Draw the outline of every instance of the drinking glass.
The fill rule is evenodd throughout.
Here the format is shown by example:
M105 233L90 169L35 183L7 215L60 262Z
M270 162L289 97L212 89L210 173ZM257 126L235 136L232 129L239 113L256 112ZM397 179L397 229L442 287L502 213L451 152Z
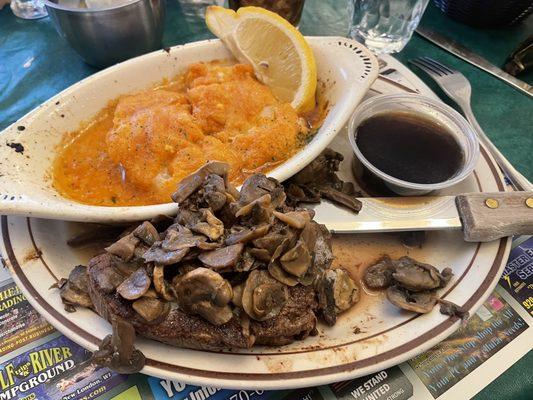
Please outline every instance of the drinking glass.
M18 17L24 19L36 19L41 18L47 16L47 12L43 0L11 0L10 7L13 13Z
M350 35L352 38L362 43L377 54L386 53L400 52L410 39L414 31L418 25L427 5L429 0L351 0L349 3L351 16Z
M229 6L236 11L239 7L254 6L265 8L278 14L287 20L292 24L296 26L298 25L301 17L305 1L306 0L229 0Z

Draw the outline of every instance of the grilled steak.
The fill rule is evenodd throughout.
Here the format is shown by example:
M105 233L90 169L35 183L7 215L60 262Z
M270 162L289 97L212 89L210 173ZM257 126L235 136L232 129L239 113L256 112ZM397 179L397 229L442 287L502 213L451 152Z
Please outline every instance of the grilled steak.
M127 321L130 331L142 336L175 346L201 349L250 348L255 344L274 346L287 344L316 334L317 316L329 325L335 324L337 315L352 306L359 298L358 288L345 271L330 269L333 258L330 235L326 228L313 221L314 211L287 205L284 187L274 179L258 174L246 179L240 193L228 182L229 165L212 161L183 180L172 197L180 206L174 218L163 226L150 220L128 228L101 254L91 259L87 268L79 266L74 269L62 293L65 303L70 307L75 304L91 307L115 326L117 321Z
M274 345L280 345L290 343L297 339L302 339L315 332L316 319L315 315L316 305L313 289L309 287L298 286L290 289L288 301L278 316L264 322L250 321L249 329L245 329L236 317L223 325L215 326L199 316L187 314L181 311L174 305L164 319L155 323L149 323L140 318L133 309L130 301L124 299L116 293L108 293L106 289L100 286L98 277L107 269L115 268L115 262L111 255L105 253L91 259L88 266L88 283L90 297L97 312L108 321L117 316L130 321L139 335L175 346L193 348L208 349L228 347L243 348L249 348L255 344Z

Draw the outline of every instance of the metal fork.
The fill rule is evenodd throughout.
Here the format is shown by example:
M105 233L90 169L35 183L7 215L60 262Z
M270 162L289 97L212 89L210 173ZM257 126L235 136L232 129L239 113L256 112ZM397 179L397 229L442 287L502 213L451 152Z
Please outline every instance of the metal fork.
M533 185L519 172L515 169L512 165L501 153L486 135L478 123L471 109L471 86L468 80L463 74L436 61L427 57L420 57L409 61L412 64L418 67L429 75L442 89L451 99L455 101L462 110L466 118L472 126L477 135L479 140L491 153L502 170L517 190L533 190Z

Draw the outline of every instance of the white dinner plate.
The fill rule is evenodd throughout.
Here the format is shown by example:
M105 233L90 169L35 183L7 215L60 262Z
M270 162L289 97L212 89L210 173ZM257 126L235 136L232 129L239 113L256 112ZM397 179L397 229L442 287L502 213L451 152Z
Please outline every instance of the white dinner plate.
M422 315L401 311L388 303L382 294L364 294L360 302L340 317L334 328L319 324L319 335L281 347L258 347L248 350L204 351L176 348L150 340L138 339L137 346L145 354L147 361L142 373L193 384L240 389L280 389L319 385L366 375L405 361L430 348L452 333L460 324L459 319L440 314L437 306L431 313ZM91 254L67 247L66 240L84 228L83 224L30 218L3 216L1 227L3 237L2 250L12 275L32 305L57 329L79 344L92 351L96 349L101 339L111 332L110 325L95 313L85 308L72 313L65 312L57 291L48 288L60 278L67 277L73 265L86 263ZM335 263L341 264L357 276L362 268L385 253L395 257L408 255L441 268L451 267L455 275L450 284L440 292L442 297L463 306L473 314L494 289L508 256L510 248L510 238L482 244L464 242L460 231L429 232L422 248L409 248L401 244L398 234L348 235L336 237L334 244ZM444 194L485 191L504 191L503 179L492 159L483 148L475 173L457 186L442 192ZM397 70L395 78L426 95L436 97L412 72L391 57L384 57L389 66ZM345 155L340 176L345 179L352 179L350 168L352 156L344 129L336 136L331 146ZM369 94L398 92L402 89L378 79Z

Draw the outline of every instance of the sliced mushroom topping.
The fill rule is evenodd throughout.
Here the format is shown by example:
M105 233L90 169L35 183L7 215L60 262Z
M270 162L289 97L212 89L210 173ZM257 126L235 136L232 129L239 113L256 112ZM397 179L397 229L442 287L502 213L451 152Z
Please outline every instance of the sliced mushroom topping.
M272 209L269 204L269 206L264 206L256 202L253 206L249 216L251 225L256 225L271 224L272 220Z
M304 275L298 278L299 283L303 285L304 286L308 286L312 285L316 281L318 277L322 272L315 264L313 261L310 265L310 266Z
M418 313L427 313L431 311L435 305L437 301L435 293L432 291L411 292L403 288L396 286L391 286L387 289L386 293L388 300L395 305L400 308Z
M153 281L155 290L164 300L169 301L174 301L176 297L174 288L170 286L164 277L164 267L161 265L155 265L153 272Z
M240 308L242 308L242 298L245 284L241 283L232 287L233 293L232 299L231 302L236 306Z
M174 251L186 248L196 247L200 241L206 241L205 236L193 235L190 229L179 225L177 225L167 230L164 240L162 242L161 247L166 251Z
M206 179L203 188L204 193L203 196L203 201L215 212L219 211L225 205L227 200L225 184L224 180L221 176L213 174L209 174Z
M73 306L77 305L88 308L92 308L93 306L91 299L88 293L87 280L87 274L86 267L78 265L71 272L68 279L64 284L60 286L60 295L67 311L74 311Z
M232 245L238 243L245 243L256 239L266 235L271 226L268 225L263 225L259 226L254 226L251 228L245 228L241 230L234 232L230 233L230 235L226 238L225 243L227 245Z
M122 260L117 257L114 257L114 264L117 270L125 277L127 277L137 270L140 267L144 264L142 260L138 260L127 262L122 261Z
M177 190L171 196L173 201L177 203L181 203L184 201L201 187L208 175L213 174L225 177L229 170L229 165L225 163L214 161L216 162L210 162L200 168L192 174L180 181Z
M242 272L250 271L250 270L254 269L254 264L256 263L255 259L251 254L249 250L247 248L246 252L245 250L234 268L235 271Z
M244 205L248 204L266 194L270 194L273 208L275 208L282 204L285 199L285 194L282 186L275 179L266 177L265 175L259 174L255 174L246 179L241 188L240 195L240 203Z
M224 232L224 226L222 222L213 214L211 210L207 209L200 209L202 221L190 226L190 229L195 232L200 233L206 236L213 241L218 239Z
M142 297L131 304L133 308L145 321L150 322L160 319L166 315L170 310L170 304L162 301L156 298L146 297Z
M97 287L105 293L110 293L114 292L117 287L124 281L124 276L118 271L114 265L113 265L99 271L99 273L94 275L93 278L95 281Z
M265 208L270 206L271 204L271 198L270 194L266 194L254 200L249 203L242 206L235 214L237 218L249 215L251 213L255 206L259 205L261 207Z
M299 283L298 278L288 273L284 270L280 266L279 262L275 261L268 264L268 271L273 278L282 283L288 286L295 286Z
M151 284L150 279L144 268L140 268L132 274L121 283L117 288L117 292L124 298L128 300L134 300L139 298L143 296L148 290Z
M192 314L198 314L215 325L221 325L229 321L233 316L231 309L228 305L233 296L232 289L229 283L219 274L207 268L200 267L184 275L178 282L176 288L177 300L180 307L186 312Z
M89 289L88 286L88 282L87 267L80 265L76 265L71 271L69 275L68 280L73 289L78 290L82 292L88 293Z
M443 284L443 279L438 270L431 265L419 262L409 257L401 257L395 264L395 270L392 275L395 281L397 281L399 285L411 291L421 291L439 288Z
M202 253L197 258L206 266L215 270L222 270L227 269L236 265L243 251L244 246L242 243L240 243L233 245L210 251Z
M121 258L122 260L127 261L133 259L135 247L139 244L139 239L130 233L108 247L104 249L109 253L115 255Z
M158 298L158 294L157 293L154 289L150 288L150 290L149 288L145 294L144 294L143 298L152 298L156 299Z
M135 330L131 323L117 317L112 320L113 331L112 335L106 336L101 343L97 351L93 354L92 361L98 364L109 368L112 370L121 374L130 374L138 372L142 369L145 364L145 358L141 351L134 348L135 334Z
M255 239L253 243L255 247L266 250L272 255L285 238L283 234L271 232L261 238Z
M282 254L286 251L290 244L290 239L286 237L282 240L281 244L274 250L274 251L271 258L271 262L277 261Z
M146 263L153 262L163 265L169 265L177 263L182 260L189 251L189 248L184 248L174 251L165 251L161 246L163 242L156 242L148 251L144 253L143 257Z
M300 234L300 239L306 246L308 250L312 253L314 250L316 243L317 236L316 232L318 224L314 220L305 225L303 229Z
M213 242L199 241L197 244L197 248L201 250L212 250L217 249L222 247L222 244L217 242Z
M314 251L314 261L317 268L322 269L327 269L330 267L334 257L333 254L331 244L331 234L325 226L320 224L316 224L316 241Z
M332 187L320 187L320 193L322 197L332 201L333 202L343 206L356 213L360 211L362 207L362 203L355 195L345 193Z
M271 256L269 252L265 249L253 248L251 248L248 250L251 256L258 260L266 263L270 262Z
M135 229L132 234L139 239L149 246L153 245L157 241L159 240L159 234L154 226L148 221L145 221Z
M377 263L373 265L368 267L364 273L363 280L366 286L373 289L380 289L388 287L394 282L393 277L393 273L395 269L395 266L392 260L387 256L383 256Z
M245 284L242 296L242 305L244 310L251 318L259 321L263 321L272 318L278 314L284 306L288 297L288 292L286 286L273 279L265 270L253 270L250 274Z
M317 282L317 294L319 305L324 321L329 325L334 325L338 314L346 310L359 301L360 295L359 288L344 269L331 269L324 272Z
M299 240L295 246L291 249L286 252L280 259L280 263L283 269L287 272L293 275L298 277L302 277L307 271L312 261L312 258L306 246L303 241Z
M273 214L280 220L290 226L297 229L303 229L306 224L311 221L312 217L311 212L307 210L301 210L299 211L293 211L282 213L277 211L273 211Z
M446 315L451 316L455 316L459 317L463 322L469 318L469 312L465 308L458 305L452 302L442 299L437 299L438 303L440 303L440 313Z
M448 267L446 268L444 268L440 274L441 280L441 284L440 286L441 288L446 286L454 275L452 269Z

